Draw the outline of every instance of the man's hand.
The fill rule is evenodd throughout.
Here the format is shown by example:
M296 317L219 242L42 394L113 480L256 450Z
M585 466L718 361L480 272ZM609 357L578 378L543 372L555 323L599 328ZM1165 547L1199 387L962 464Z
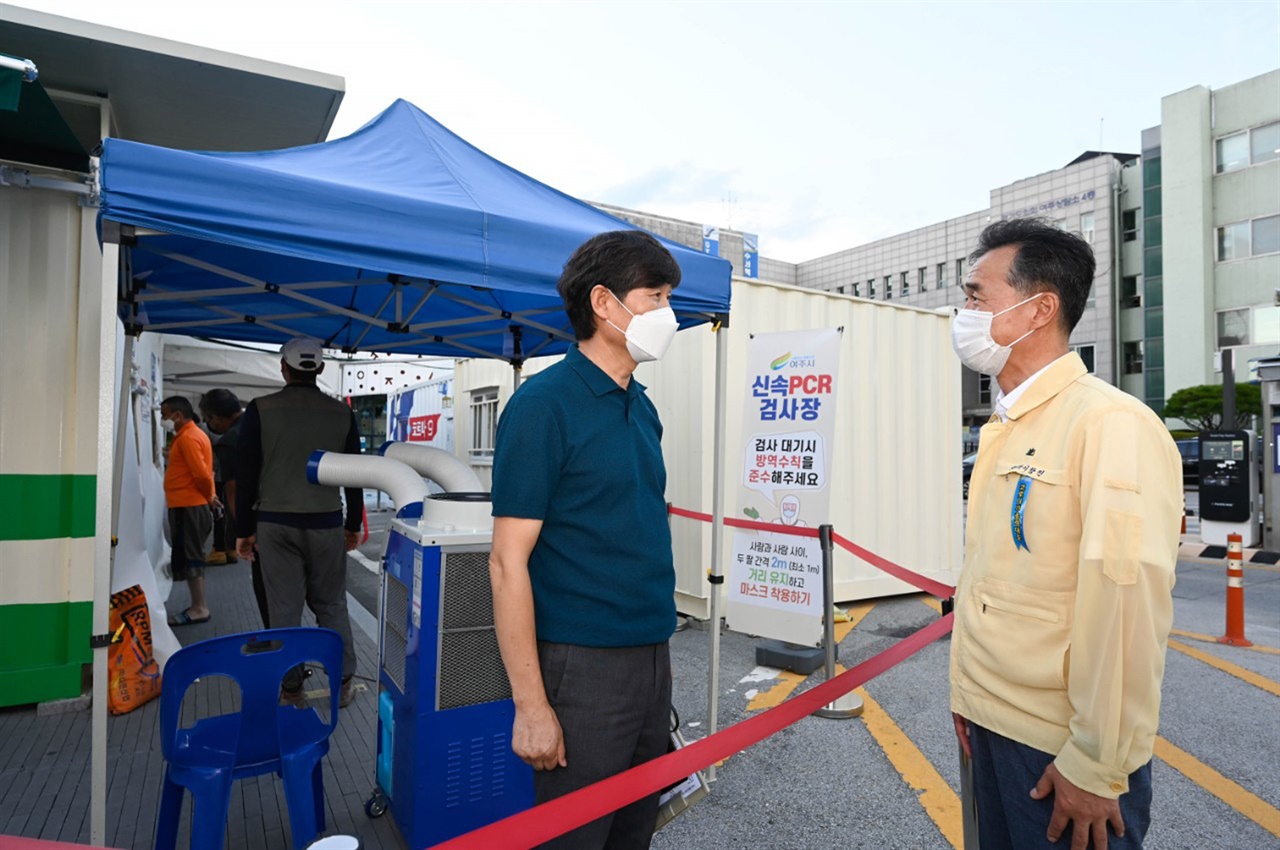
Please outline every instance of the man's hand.
M215 515L216 515L225 508L221 500L216 495L207 503Z
M957 713L952 712L955 729L960 746L965 758L972 759L972 754L968 731L968 724L966 719Z
M517 706L513 728L512 748L516 755L537 770L547 770L567 766L562 730L554 710L545 701L532 708L521 709Z
M1054 794L1054 808L1047 832L1049 842L1057 842L1069 821L1073 826L1071 850L1086 850L1091 836L1094 850L1107 850L1108 844L1107 824L1110 823L1117 836L1124 836L1125 828L1117 800L1101 797L1080 789L1060 774L1055 764L1050 763L1031 792L1031 798L1038 800L1044 799L1050 794Z
M254 561L254 551L256 544L256 534L241 538L237 538L237 552L240 557L250 561Z
M359 543L359 532L351 531L344 529L345 551L349 552L355 550Z

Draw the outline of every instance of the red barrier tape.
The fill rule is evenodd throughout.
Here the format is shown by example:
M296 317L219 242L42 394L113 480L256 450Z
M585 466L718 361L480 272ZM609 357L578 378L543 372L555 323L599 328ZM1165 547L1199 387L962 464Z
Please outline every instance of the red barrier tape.
M904 568L855 544L833 531L833 542L873 566L923 591L943 599L954 596L955 588ZM817 528L802 528L726 517L723 522L726 526L813 538L819 537ZM712 515L669 506L669 514L705 522L712 522Z
M490 850L495 847L526 850L602 817L755 744L817 710L896 665L951 630L953 614L947 615L870 659L776 707L669 754L579 790L435 846L432 850Z
M943 599L952 598L955 594L955 588L901 567L853 543L840 535L833 532L833 542L869 564L919 589Z
M800 527L726 517L723 521L726 526L730 527L757 530L780 534L786 534L817 539L819 535L817 528ZM668 508L670 514L710 523L713 519L712 515L679 508L672 506Z

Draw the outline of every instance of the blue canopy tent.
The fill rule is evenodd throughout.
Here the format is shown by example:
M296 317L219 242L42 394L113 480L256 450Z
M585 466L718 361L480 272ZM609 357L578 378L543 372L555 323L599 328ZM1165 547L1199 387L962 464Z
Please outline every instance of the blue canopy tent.
M574 337L554 285L573 249L597 232L635 227L532 179L478 150L405 100L398 100L364 127L343 139L274 152L182 152L118 139L105 139L101 159L101 235L119 261L117 312L125 327L125 363L129 362L134 336L148 330L231 340L278 343L306 334L344 352L370 351L504 359L518 369L527 357L565 352ZM727 261L663 240L682 268L682 281L671 300L683 328L707 322L728 324L731 266ZM722 481L727 334L717 332L714 479ZM724 488L713 487L712 571L719 577ZM716 728L720 628L711 628L710 731ZM106 631L106 597L95 592L94 633ZM105 713L94 721L94 758L105 752ZM117 429L115 494L119 493L124 427ZM95 690L105 678L105 650L95 651ZM118 414L127 408L128 380L123 380ZM718 593L711 593L711 619L718 623ZM105 691L94 703L94 713L105 712ZM101 811L101 791L94 785L94 810Z
M239 153L187 152L108 138L102 157L102 214L105 238L130 246L131 267L120 283L120 316L130 331L155 330L266 343L305 333L341 350L494 357L517 364L529 356L564 352L573 336L553 284L575 247L597 232L635 227L521 174L467 143L408 102L400 100L346 139L278 151ZM727 261L666 241L684 276L671 302L685 327L729 313L731 267Z

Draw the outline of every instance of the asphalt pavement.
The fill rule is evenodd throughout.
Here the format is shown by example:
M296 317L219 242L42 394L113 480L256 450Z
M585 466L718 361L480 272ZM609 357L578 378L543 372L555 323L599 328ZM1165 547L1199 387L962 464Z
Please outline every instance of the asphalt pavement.
M728 759L719 768L710 794L655 836L655 849L767 847L800 850L831 845L858 848L952 848L960 845L956 742L948 708L948 640L944 637L866 685L867 709L861 718L834 721L810 716ZM1145 846L1173 850L1280 848L1280 568L1248 565L1245 570L1246 636L1258 646L1250 650L1211 642L1225 630L1225 571L1223 562L1180 560L1174 597L1174 632L1168 652L1154 780L1153 824ZM725 728L824 680L821 670L806 679L755 665L756 638L724 631L721 644L718 727ZM869 601L857 607L858 621L839 644L839 663L852 667L939 617L935 599L914 595ZM707 733L709 625L692 621L673 637L674 699L687 738L698 739ZM392 513L369 504L370 538L349 561L348 588L352 597L376 618L379 579L376 571Z

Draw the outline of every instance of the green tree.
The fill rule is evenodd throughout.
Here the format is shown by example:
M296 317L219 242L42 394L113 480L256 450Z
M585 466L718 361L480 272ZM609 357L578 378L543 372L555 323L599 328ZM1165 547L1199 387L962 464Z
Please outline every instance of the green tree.
M1199 430L1242 429L1248 426L1252 417L1261 415L1261 394L1259 384L1237 384L1235 422L1223 424L1223 386L1216 384L1189 387L1176 391L1164 405L1163 416L1168 419L1180 419Z

